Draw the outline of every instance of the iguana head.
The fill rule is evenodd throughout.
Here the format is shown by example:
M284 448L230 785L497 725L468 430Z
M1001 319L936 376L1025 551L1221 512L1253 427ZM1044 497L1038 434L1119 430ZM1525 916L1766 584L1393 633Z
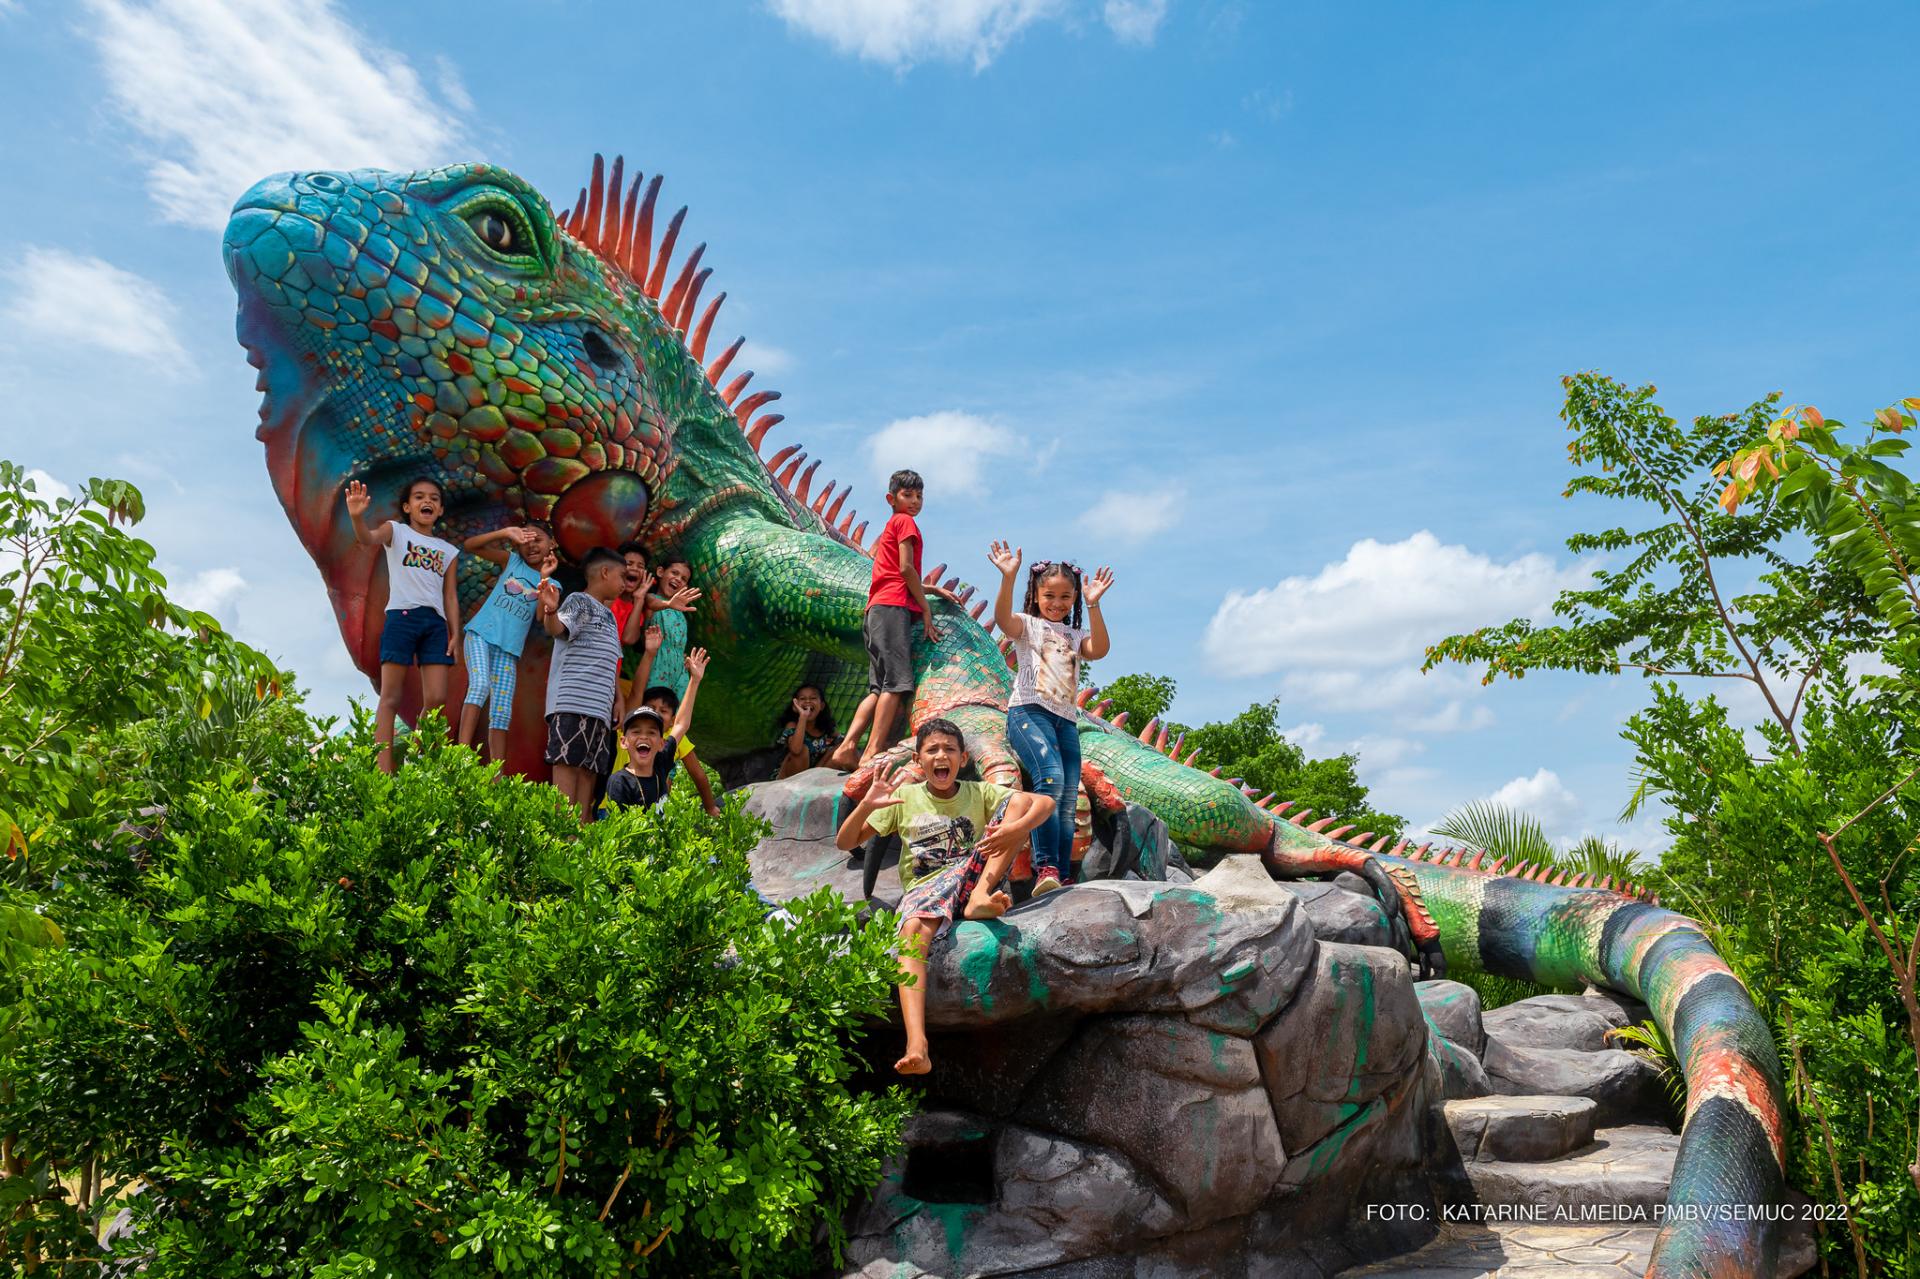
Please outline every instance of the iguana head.
M340 494L349 479L367 482L380 510L415 476L431 475L448 493L444 535L463 536L521 519L549 520L567 559L633 539L663 547L723 501L781 522L845 537L831 522L840 512L806 508L758 459L759 444L779 415L751 416L777 394L743 394L750 372L720 383L741 342L702 365L721 294L694 319L708 271L699 269L702 245L669 277L683 208L654 248L655 177L640 201L640 178L623 192L620 160L608 176L596 156L593 183L570 214L556 219L547 201L516 175L481 163L408 174L368 170L284 174L265 179L240 198L225 233L225 263L239 296L238 334L264 393L257 435L267 446L269 472L297 533L321 569L357 665L374 672L385 595L376 556L354 544ZM462 594L472 608L486 578L476 564Z

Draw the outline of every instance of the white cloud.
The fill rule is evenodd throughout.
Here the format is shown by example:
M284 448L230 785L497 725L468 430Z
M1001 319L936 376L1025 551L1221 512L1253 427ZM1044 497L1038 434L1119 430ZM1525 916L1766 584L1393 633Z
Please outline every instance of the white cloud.
M1080 527L1105 539L1126 544L1137 544L1173 527L1184 513L1187 495L1185 487L1177 485L1164 490L1140 492L1108 491L1077 519Z
M769 376L776 376L792 369L796 362L792 353L786 349L749 339L744 344L730 367L739 371L753 371L762 382Z
M1011 431L977 416L957 411L943 411L894 421L876 432L868 442L872 474L882 486L894 470L911 469L921 474L929 489L960 496L978 496L985 492L988 469L994 458L1015 456L1020 450L1020 443Z
M1355 755L1371 769L1391 770L1426 751L1425 743L1396 735L1364 735L1343 746L1338 753Z
M1103 20L1116 38L1125 43L1145 46L1153 43L1167 12L1169 0L1105 0L1102 12Z
M1026 26L1064 11L1064 0L770 0L770 9L793 28L826 41L838 51L902 70L927 59L970 62L976 70L986 67Z
M89 0L90 30L104 65L109 96L130 125L145 138L149 190L166 219L201 228L222 229L234 200L261 177L289 169L379 167L407 169L473 157L457 153L464 132L456 116L462 91L443 65L437 97L405 59L354 29L328 0L157 0L149 5L122 0Z
M1325 726L1318 722L1308 722L1280 730L1283 737L1294 745L1304 750L1309 750L1324 739L1326 735Z
M1414 731L1436 733L1477 731L1491 725L1496 717L1491 709L1483 705L1475 705L1470 708L1461 699L1452 699L1436 711L1410 720L1406 726Z
M1427 644L1448 634L1516 616L1544 617L1558 592L1586 581L1589 570L1583 565L1563 566L1536 552L1502 563L1458 545L1445 545L1424 529L1397 543L1382 543L1370 538L1355 543L1341 561L1326 565L1313 577L1291 576L1266 589L1230 592L1208 625L1203 646L1214 668L1224 674L1248 676L1309 667L1344 673L1410 664Z
M1076 24L1084 10L1081 0L769 0L768 7L794 30L825 41L838 52L901 70L928 60L969 63L977 71L986 68L1020 33L1037 22L1056 19ZM1151 46L1165 18L1170 0L1101 0L1100 20L1122 43Z
M76 492L69 486L42 469L28 467L25 471L25 477L34 483L36 496L50 504L61 499L72 499Z
M1276 123L1292 112L1294 102L1293 92L1290 88L1277 93L1267 88L1258 88L1243 96L1241 105L1243 109L1272 123Z
M4 295L0 297L0 322L10 346L60 342L180 369L186 353L174 329L175 307L155 283L96 257L83 256L53 248L27 246L15 266L3 273Z
M190 609L212 615L230 629L234 626L236 611L234 606L241 595L249 589L249 585L240 572L230 567L218 567L200 571L184 581L170 582L170 594L176 602Z
M1558 838L1582 817L1580 801L1563 783L1554 771L1541 767L1531 777L1515 777L1484 798L1485 802L1503 805L1529 814L1539 821L1550 837Z

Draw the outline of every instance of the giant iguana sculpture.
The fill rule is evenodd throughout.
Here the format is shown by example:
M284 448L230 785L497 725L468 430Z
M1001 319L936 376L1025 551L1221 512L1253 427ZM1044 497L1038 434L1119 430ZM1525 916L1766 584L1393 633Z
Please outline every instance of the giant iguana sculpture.
M259 428L272 481L295 529L321 570L351 655L374 676L386 586L373 552L354 543L340 494L354 478L388 501L417 473L446 486L448 535L460 537L523 518L550 520L568 557L631 539L686 555L707 595L691 629L716 659L700 705L702 753L721 758L764 747L775 711L803 680L848 706L865 691L861 621L870 569L845 489L813 485L818 464L793 444L761 457L778 414L757 415L778 393L747 390L752 372L729 375L740 340L706 361L721 294L702 308L704 244L672 266L685 208L653 240L659 177L646 184L595 158L591 182L561 217L520 177L483 163L419 172L297 173L266 178L240 198L224 236L225 263L239 295L238 334L264 393ZM1114 792L1154 811L1184 845L1257 852L1281 878L1352 870L1365 877L1416 946L1450 964L1567 987L1590 982L1648 1002L1688 1081L1682 1143L1649 1275L1771 1276L1784 1183L1780 1067L1769 1027L1695 922L1607 883L1545 881L1540 868L1483 865L1479 852L1409 850L1298 812L1204 771L1155 723L1131 734L1093 708L1080 723L1090 792L1110 803ZM945 636L920 650L913 722L940 714L960 723L988 776L1018 776L1003 734L1010 670L980 616L985 599L971 613L937 601ZM535 642L519 685L510 766L537 772L546 665ZM478 606L495 569L463 555L459 593L468 611Z

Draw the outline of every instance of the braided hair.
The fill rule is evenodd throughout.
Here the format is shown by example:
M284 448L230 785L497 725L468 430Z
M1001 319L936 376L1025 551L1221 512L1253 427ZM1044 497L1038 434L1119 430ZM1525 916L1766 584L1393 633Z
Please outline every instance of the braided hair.
M1038 601L1038 588L1043 581L1063 577L1070 580L1075 591L1071 622L1072 627L1079 629L1083 624L1083 602L1082 573L1078 566L1068 561L1037 561L1030 568L1022 612L1035 617L1041 617Z

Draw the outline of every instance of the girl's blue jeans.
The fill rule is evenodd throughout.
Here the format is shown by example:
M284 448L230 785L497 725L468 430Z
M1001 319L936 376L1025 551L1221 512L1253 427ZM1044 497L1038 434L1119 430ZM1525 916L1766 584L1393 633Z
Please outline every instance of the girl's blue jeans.
M1053 798L1055 806L1052 816L1031 832L1032 854L1036 879L1052 871L1063 883L1071 881L1071 856L1074 834L1074 812L1081 772L1080 747L1077 724L1035 704L1010 707L1007 720L1009 744L1027 773L1033 793Z

